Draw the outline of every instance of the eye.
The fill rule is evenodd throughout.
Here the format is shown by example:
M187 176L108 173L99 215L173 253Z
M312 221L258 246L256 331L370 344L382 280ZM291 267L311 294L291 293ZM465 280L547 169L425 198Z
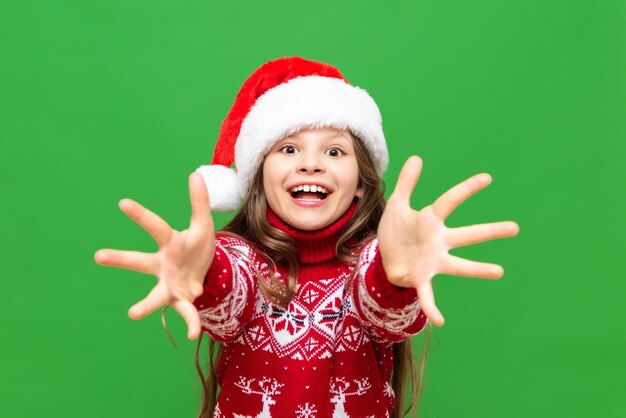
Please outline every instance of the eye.
M286 145L279 148L279 150L280 152L288 154L293 154L297 152L297 148L291 145Z
M334 147L329 149L326 152L327 155L331 157L339 157L345 154L340 148Z

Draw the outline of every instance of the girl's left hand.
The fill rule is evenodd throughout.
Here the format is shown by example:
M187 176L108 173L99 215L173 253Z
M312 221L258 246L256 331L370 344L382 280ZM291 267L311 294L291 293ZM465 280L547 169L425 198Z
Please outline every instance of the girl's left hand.
M443 221L464 201L491 183L491 177L485 173L476 175L448 190L432 204L419 211L413 210L410 205L410 197L419 177L423 161L418 157L414 156L409 158L401 170L396 187L389 199L378 227L378 239L383 265L388 279L392 284L402 287L414 287L417 291L422 311L436 326L444 325L444 318L435 304L432 286L432 278L437 274L441 274L488 279L499 279L503 274L503 268L498 265L472 261L448 254L450 249L495 239L515 236L520 229L515 222L500 222L474 225L456 228L447 228Z

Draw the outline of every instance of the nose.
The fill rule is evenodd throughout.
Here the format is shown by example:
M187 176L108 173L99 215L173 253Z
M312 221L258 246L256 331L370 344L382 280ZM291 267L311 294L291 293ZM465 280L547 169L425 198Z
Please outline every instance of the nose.
M298 172L302 174L315 174L324 172L325 168L319 156L315 155L310 155L306 154L308 155L304 155L298 166Z

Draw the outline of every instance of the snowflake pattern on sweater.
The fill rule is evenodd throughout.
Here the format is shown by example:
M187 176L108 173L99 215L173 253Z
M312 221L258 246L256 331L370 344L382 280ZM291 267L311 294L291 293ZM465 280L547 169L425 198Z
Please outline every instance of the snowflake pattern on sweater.
M376 240L366 243L356 266L343 263L334 256L334 244L339 230L347 220L340 219L334 227L338 230L306 237L317 241L315 248L302 248L296 293L287 307L274 306L260 291L257 280L267 280L271 273L269 265L248 243L232 235L218 234L214 261L208 273L204 293L194 302L200 313L203 330L225 345L218 365L218 380L221 389L214 417L353 417L388 417L393 409L394 395L389 382L393 365L392 345L420 332L426 323L414 290L395 287L386 280ZM287 277L285 267L277 266L278 277Z

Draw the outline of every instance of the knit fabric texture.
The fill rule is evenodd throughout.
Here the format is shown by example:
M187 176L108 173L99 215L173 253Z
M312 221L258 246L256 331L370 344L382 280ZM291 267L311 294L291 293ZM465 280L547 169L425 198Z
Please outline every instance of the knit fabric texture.
M204 293L194 302L200 313L203 330L224 345L218 368L218 381L221 388L214 417L301 417L310 418L333 417L389 417L394 407L394 395L390 382L393 365L392 343L402 341L421 331L427 323L414 289L398 288L386 279L376 239L366 243L361 249L358 263L350 266L337 258L335 248L340 233L354 212L354 205L339 220L324 229L313 232L294 230L269 210L268 217L270 224L289 234L296 242L300 261L296 293L286 308L275 305L262 294L257 281L269 279L272 271L266 260L243 239L220 233L216 236L216 253L205 282ZM278 265L276 275L283 280L288 279L286 266Z

